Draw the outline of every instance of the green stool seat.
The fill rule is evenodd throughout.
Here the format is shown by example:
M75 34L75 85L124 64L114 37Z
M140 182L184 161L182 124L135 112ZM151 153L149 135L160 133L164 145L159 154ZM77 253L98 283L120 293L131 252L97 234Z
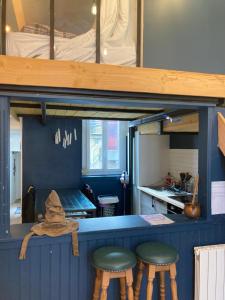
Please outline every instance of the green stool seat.
M130 251L127 249L120 247L104 247L97 249L93 254L92 259L92 263L95 268L100 269L105 271L118 272L124 271L134 267L136 264L136 258L134 254Z
M145 263L159 265L166 265L175 263L178 259L178 253L176 249L166 244L158 242L148 242L146 243L140 244L136 249L136 253L139 259L145 262Z

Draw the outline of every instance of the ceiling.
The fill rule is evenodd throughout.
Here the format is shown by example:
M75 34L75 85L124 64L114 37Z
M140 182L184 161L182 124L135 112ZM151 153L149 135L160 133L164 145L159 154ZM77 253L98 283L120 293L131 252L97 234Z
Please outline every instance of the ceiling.
M76 104L45 102L43 106L41 106L41 103L33 101L26 101L18 100L20 101L13 100L15 101L11 101L11 113L14 117L29 116L41 116L46 115L46 116L69 117L93 119L106 119L129 120L134 120L138 119L154 114L164 111L160 108L145 108L129 107L117 106L112 107L108 106L106 107L102 106L84 105L76 105Z

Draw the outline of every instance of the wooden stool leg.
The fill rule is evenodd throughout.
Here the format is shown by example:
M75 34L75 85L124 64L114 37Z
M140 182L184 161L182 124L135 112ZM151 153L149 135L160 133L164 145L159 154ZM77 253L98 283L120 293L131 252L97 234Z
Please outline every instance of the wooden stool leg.
M176 275L176 264L174 263L175 264L171 264L170 267L170 272L171 288L172 296L172 300L178 300L177 290Z
M143 276L144 264L143 262L139 261L138 264L138 272L135 286L134 299L135 300L139 300L140 294L141 285Z
M110 277L110 273L108 272L103 271L102 278L102 282L101 286L102 290L101 292L101 296L100 300L107 300L107 291L109 284Z
M133 276L132 269L130 269L126 271L126 281L128 289L128 300L134 300L133 289L132 285L133 283Z
M152 300L153 286L153 282L155 277L156 267L155 265L148 265L148 276L147 291L147 298L145 299L150 300Z
M96 272L95 285L94 287L93 300L99 300L100 289L101 285L101 273L102 273L101 271L97 269Z
M164 271L160 271L160 300L165 300L165 273Z
M126 281L124 277L122 278L120 278L120 296L121 300L126 300Z

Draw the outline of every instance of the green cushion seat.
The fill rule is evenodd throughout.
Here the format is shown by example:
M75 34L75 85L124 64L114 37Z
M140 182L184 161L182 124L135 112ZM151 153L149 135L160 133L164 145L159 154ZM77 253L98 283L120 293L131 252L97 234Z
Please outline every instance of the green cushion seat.
M161 265L166 265L174 263L178 260L178 254L177 250L173 247L169 245L159 242L145 242L147 243L140 244L136 249L136 253L138 258L146 263L150 264Z
M92 263L94 267L105 271L118 272L124 271L134 267L136 264L136 256L130 250L120 247L104 247L97 249L93 254L92 259Z

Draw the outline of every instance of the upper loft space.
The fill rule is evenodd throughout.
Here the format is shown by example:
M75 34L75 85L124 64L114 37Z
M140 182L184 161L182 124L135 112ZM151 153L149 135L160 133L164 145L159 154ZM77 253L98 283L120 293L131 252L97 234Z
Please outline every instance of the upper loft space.
M147 68L153 68L210 73L225 74L225 62L224 58L225 48L225 41L221 33L221 26L225 18L225 2L221 0L212 1L205 0L203 5L195 0L109 0L1 0L1 52L4 55L48 59L121 65L126 66L143 66Z
M1 8L2 12L1 29L1 51L3 55L24 57L31 58L63 60L94 63L100 63L133 66L140 65L140 53L137 32L137 19L141 18L140 11L136 7L142 3L137 0L84 0L10 0L3 0Z

